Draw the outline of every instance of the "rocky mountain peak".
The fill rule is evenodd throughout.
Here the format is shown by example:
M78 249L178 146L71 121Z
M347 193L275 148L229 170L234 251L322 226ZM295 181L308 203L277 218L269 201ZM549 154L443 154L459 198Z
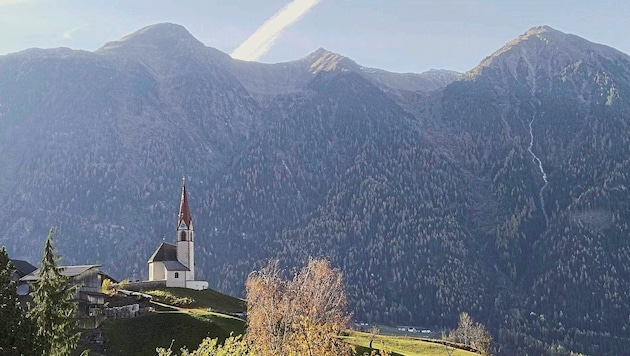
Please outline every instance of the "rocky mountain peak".
M99 49L98 52L106 52L126 49L141 48L147 50L153 49L163 51L170 51L197 48L205 48L205 45L199 41L186 30L183 26L170 23L161 23L145 27L122 38L116 41L109 42Z
M572 34L567 34L547 26L535 26L508 43L485 59L476 67L466 74L467 78L473 80L480 78L486 78L492 80L500 78L503 83L510 78L525 84L533 91L538 90L541 85L549 84L552 78L560 78L564 81L569 80L581 80L592 77L609 69L609 63L616 63L623 66L630 66L630 57L614 48L592 42ZM571 75L580 72L580 78Z
M323 48L320 48L300 60L301 61L307 63L309 73L316 74L320 72L327 72L336 70L347 71L359 71L360 67L357 63L350 59L339 54L327 50Z
M332 54L336 54L335 53L326 49L322 47L321 47L316 50L305 57L302 59L308 59L317 58L328 55Z
M538 26L534 26L525 32L522 36L526 36L533 35L548 33L553 33L561 35L565 35L565 34L547 25L536 25Z

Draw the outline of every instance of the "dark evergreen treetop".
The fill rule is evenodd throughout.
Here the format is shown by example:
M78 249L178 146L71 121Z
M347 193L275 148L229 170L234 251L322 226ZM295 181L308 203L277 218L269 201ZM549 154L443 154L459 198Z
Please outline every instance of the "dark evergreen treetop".
M50 229L45 245L37 282L33 284L34 292L32 293L35 305L29 312L29 317L37 324L37 336L41 340L43 348L43 355L51 355L56 356L68 355L77 345L79 334L74 332L76 322L75 317L77 306L73 299L78 290L79 286L70 284L70 279L61 274L57 263L58 257L52 244L54 230Z
M29 355L38 353L33 324L26 316L23 310L20 306L17 293L17 283L11 278L14 271L14 267L9 258L5 248L3 246L0 250L0 355Z

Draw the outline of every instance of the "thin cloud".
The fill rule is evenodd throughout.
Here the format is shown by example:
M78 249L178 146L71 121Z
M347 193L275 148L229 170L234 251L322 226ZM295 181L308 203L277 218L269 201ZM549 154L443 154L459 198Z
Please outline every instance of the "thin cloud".
M237 48L230 54L234 58L249 61L253 61L257 60L269 50L283 30L297 21L321 0L294 0L276 13L261 26Z
M64 32L63 34L63 38L66 39L72 39L74 33L81 28L81 26L77 26ZM0 0L1 1L3 0Z

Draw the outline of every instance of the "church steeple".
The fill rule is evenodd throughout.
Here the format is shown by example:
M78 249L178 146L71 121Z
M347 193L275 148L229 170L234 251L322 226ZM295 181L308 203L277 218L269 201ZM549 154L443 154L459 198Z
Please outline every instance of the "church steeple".
M182 192L180 204L178 223L178 230L192 230L192 219L188 202L185 184L185 176L182 179Z
M190 270L186 274L185 280L194 280L194 232L191 213L189 207L184 177L182 180L182 192L179 211L176 236L177 246L177 260Z
M162 243L148 261L149 269L149 281L164 281L167 287L182 287L200 290L208 289L208 282L195 280L195 256L194 249L195 233L193 227L191 211L189 206L187 194L185 176L182 179L182 190L177 223L175 245L165 242Z

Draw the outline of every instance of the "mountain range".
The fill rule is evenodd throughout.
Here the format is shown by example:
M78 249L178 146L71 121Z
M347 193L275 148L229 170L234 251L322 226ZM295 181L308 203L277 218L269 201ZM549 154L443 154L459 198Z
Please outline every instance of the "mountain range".
M534 27L495 52L466 74L443 70L404 74L363 67L350 59L320 48L306 57L286 63L268 64L239 61L200 42L179 25L158 23L90 52L67 49L31 49L0 57L0 239L12 257L38 262L47 230L54 226L62 264L99 263L113 276L146 279L146 261L160 241L174 241L181 177L185 175L197 238L197 275L224 292L242 296L247 275L274 257L290 270L303 265L309 256L324 256L343 271L355 320L379 323L454 327L459 313L466 311L493 332L497 354L622 354L630 340L630 191L630 57L614 49L544 26Z

